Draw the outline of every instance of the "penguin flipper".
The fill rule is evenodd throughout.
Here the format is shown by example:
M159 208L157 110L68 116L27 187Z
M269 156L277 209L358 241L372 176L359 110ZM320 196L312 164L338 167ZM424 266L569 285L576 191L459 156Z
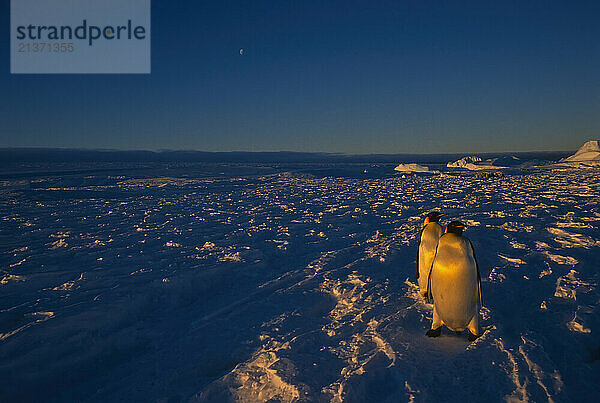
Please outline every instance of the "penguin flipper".
M431 276L433 268L434 262L435 264L435 259L437 256L437 254L439 243L438 244L435 251L434 258L432 261L431 266L428 273L427 292L427 301L430 302L434 299L433 298L431 291Z
M420 232L418 238L417 250L416 259L416 279L418 280L420 276L419 269L419 252L421 240L424 229L424 227L423 227Z
M483 301L481 283L481 279L479 267L475 252L473 245L469 239L469 243L471 247L476 266L477 271L477 275L478 291L481 307L483 307Z

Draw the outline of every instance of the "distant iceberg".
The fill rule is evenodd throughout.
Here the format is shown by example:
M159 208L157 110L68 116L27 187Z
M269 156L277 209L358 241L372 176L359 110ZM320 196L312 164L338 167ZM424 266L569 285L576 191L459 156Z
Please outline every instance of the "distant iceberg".
M453 162L449 162L446 167L453 168L464 168L468 166L469 165L477 163L482 161L482 158L475 156L467 156Z
M438 171L430 170L430 168L426 166L424 166L414 163L410 163L406 164L400 164L396 166L394 170L400 172L406 172L427 173L438 173Z
M600 162L600 145L598 140L590 140L585 143L575 154L560 161L561 162L585 162L596 161Z
M486 159L485 160L477 156L466 156L456 161L447 163L447 168L462 168L470 170L484 170L505 169L518 166L522 164L522 160L514 156L510 156Z

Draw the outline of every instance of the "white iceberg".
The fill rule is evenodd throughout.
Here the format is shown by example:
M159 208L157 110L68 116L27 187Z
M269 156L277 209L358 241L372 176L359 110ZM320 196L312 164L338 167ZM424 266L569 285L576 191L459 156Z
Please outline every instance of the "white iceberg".
M420 165L415 163L410 163L406 164L400 164L394 168L395 171L402 172L408 172L429 173L436 173L439 171L434 171L429 168L430 167Z
M456 161L447 163L447 167L452 168L462 168L470 170L479 170L500 169L507 167L496 165L496 159L490 159L484 160L480 157L474 156L466 156Z
M482 161L482 158L475 156L466 156L456 161L447 163L447 167L452 168L464 168L471 165Z
M489 170L506 169L512 167L516 167L522 164L524 162L516 156L507 156L485 159L485 160L477 156L466 156L456 161L447 163L447 168L462 168L470 170Z
M590 140L585 143L576 153L560 161L560 163L578 163L582 162L587 163L592 163L592 165L596 165L593 163L600 163L600 144L598 140Z

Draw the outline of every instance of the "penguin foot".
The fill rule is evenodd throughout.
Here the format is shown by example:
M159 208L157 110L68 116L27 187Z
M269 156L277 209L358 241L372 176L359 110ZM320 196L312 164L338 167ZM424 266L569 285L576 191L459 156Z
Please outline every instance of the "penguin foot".
M479 337L479 335L475 335L469 331L468 332L468 340L471 342L475 340Z
M441 332L441 327L440 327L436 329L431 329L426 332L426 336L431 337L436 337L440 336Z

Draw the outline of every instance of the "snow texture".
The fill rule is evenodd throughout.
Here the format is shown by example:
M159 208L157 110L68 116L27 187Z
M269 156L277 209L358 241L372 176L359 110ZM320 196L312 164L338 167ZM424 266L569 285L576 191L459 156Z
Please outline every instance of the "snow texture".
M490 181L463 170L435 175L394 176L394 164L375 168L370 165L171 164L122 169L81 169L76 166L4 174L0 189L1 220L0 233L0 401L191 401L195 402L318 401L337 402L594 401L600 392L600 271L600 171L573 169L512 171ZM464 234L472 240L481 269L484 306L480 312L481 337L474 342L445 329L437 340L424 336L431 323L432 307L420 296L415 277L416 242L425 213L435 208L447 213L441 224L457 219L468 225Z

